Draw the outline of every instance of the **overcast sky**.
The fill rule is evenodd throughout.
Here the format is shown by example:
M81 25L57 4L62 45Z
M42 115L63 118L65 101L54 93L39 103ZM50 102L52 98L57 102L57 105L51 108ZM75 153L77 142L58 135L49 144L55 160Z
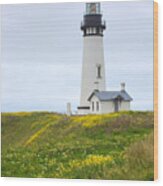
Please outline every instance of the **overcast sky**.
M80 93L83 39L80 29L80 24L83 18L83 14L85 10L85 3L63 3L55 4L30 4L2 5L2 85L2 111L19 111L42 110L66 112L66 102L71 102L74 111L79 104ZM131 108L134 110L153 110L153 1L136 1L134 2L102 2L101 6L103 14L103 18L106 22L107 28L104 34L104 48L106 72L107 90L120 90L120 82L126 82L126 89L133 99Z

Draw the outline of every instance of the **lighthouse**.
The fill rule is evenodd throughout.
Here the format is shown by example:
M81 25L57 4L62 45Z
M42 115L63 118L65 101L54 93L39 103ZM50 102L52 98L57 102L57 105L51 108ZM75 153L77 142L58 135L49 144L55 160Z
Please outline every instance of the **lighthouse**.
M104 33L103 33L106 28L105 23L106 22L102 21L102 17L100 3L86 3L86 11L84 16L83 21L81 24L81 29L83 33L83 52L82 73L81 90L80 101L80 105L78 108L78 113L81 114L86 114L90 113L90 103L88 99L91 93L95 90L101 91L105 91L105 73L104 56L103 37Z
M78 114L84 115L85 114L102 114L114 112L130 110L130 103L133 99L127 92L125 89L125 82L122 82L120 90L112 91L107 91L105 83L105 73L104 54L103 41L104 31L106 28L105 23L102 19L102 16L100 8L100 3L86 3L86 11L83 22L81 24L81 29L83 33L83 56L82 73L81 90L80 105L78 108Z

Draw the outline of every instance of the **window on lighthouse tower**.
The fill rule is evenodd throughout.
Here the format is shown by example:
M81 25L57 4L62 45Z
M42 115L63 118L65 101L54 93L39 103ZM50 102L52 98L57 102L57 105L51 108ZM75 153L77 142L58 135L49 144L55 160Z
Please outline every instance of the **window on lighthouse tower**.
M86 14L100 14L100 3L86 3Z
M102 28L99 29L100 34L102 34Z
M91 28L87 28L86 31L87 34L91 34Z
M90 34L94 33L93 32L93 28L91 26L90 30Z
M93 34L96 34L96 27L93 27Z
M97 65L97 78L101 78L101 65Z

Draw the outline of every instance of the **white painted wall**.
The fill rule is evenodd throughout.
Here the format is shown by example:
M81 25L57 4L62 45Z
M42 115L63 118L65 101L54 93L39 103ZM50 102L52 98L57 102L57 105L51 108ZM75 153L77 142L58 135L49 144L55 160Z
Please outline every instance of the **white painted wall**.
M102 91L103 90L105 90L105 75L104 58L103 41L103 37L99 36L86 36L85 38L84 36L83 55L83 59L82 74L81 91L80 106L88 106L91 104L88 102L88 98L93 91L97 88L97 85L94 83L98 81L98 89ZM101 65L101 72L102 78L97 78L97 65Z
M99 99L95 96L93 96L90 103L90 113L93 114L101 114L114 112L114 103L111 101L103 102L99 101ZM99 109L97 112L96 105L98 101L99 103ZM94 112L92 109L92 102L94 102Z
M130 110L130 102L128 101L123 101L122 103L121 101L120 110L122 111L125 110L123 111L127 110L126 111L129 110Z
M95 96L93 96L90 103L90 114L102 114L115 112L115 108L114 101L102 101L104 102L99 101L99 99ZM119 111L125 111L130 110L130 102L128 101L122 101L120 102L119 103ZM96 102L99 102L99 111L96 110ZM92 111L92 102L94 102L94 111Z
M108 101L106 102L101 102L101 113L106 114L104 113L109 113L114 112L114 102L112 101Z
M101 109L102 107L101 112L104 113L110 113L115 111L115 106L113 101L110 101L106 102L101 102ZM119 107L119 111L125 111L130 110L130 102L128 101L122 101L118 103Z

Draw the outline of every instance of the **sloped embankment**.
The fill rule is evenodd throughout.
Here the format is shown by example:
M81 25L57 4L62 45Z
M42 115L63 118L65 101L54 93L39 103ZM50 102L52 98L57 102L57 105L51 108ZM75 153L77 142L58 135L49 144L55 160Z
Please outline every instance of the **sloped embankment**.
M2 113L2 176L21 177L42 177L65 178L110 179L123 179L146 180L153 180L153 112L124 112L102 115L74 116L68 117L65 115L55 113L43 112L23 112L19 113Z

